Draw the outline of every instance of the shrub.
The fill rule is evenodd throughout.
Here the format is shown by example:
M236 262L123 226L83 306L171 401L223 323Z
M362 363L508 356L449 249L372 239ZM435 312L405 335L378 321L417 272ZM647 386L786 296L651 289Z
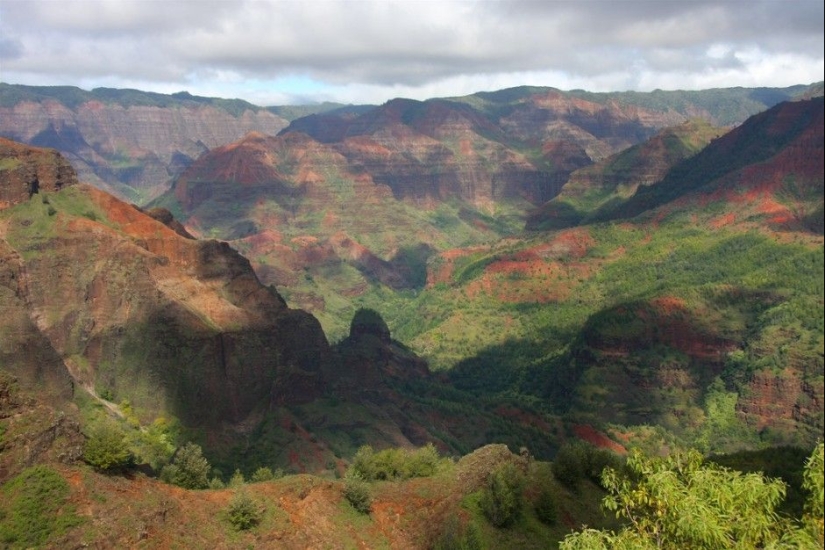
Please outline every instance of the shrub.
M226 517L230 524L237 530L247 530L255 526L260 522L262 515L262 509L246 491L242 489L235 494L230 502L226 511Z
M482 538L477 525L471 521L469 524L464 525L456 515L451 515L445 523L439 536L433 546L433 550L480 550L484 548Z
M521 515L523 504L523 498L524 474L512 463L506 463L490 474L485 488L482 493L479 503L483 513L492 524L497 527L507 527L513 524Z
M578 490L579 482L585 478L595 483L601 483L601 475L604 469L608 467L619 470L622 466L622 461L619 456L607 449L602 449L581 441L576 442L562 446L553 461L552 470L556 479L571 490Z
M557 511L555 499L551 491L545 488L540 493L534 504L534 510L537 518L546 525L551 526L555 524L557 520Z
M372 496L369 486L365 480L356 474L351 474L348 470L344 485L344 496L346 499L355 510L363 514L369 514L371 508Z
M252 474L251 481L256 483L259 482L269 481L274 479L274 474L270 468L266 467L260 467Z
M381 480L407 479L417 477L426 477L435 474L444 459L439 457L438 452L432 444L428 444L420 449L410 450L391 448L376 452L368 445L362 446L356 453L349 469L366 481Z
M160 477L163 481L189 489L203 489L209 486L208 475L211 468L206 458L202 456L202 448L198 445L190 442L178 449L171 462L162 469Z
M602 475L609 494L603 499L603 508L629 520L619 532L588 530L566 536L560 547L566 550L605 548L725 549L732 548L822 548L821 536L817 544L805 529L795 529L792 522L781 520L775 509L786 493L784 483L755 473L747 474L704 462L702 455L695 450L666 457L647 457L635 449L628 459L626 472L620 473L608 467Z
M585 464L586 460L584 444L574 443L575 444L565 445L560 448L552 463L552 471L555 478L562 484L568 488L574 490L578 490L578 484L585 474Z
M84 446L83 457L86 462L101 472L112 472L122 470L132 465L134 457L128 445L125 432L116 424L112 422L104 422L94 427Z
M243 486L245 483L245 479L243 473L238 469L236 469L230 479L228 485L233 488L237 488Z
M433 443L429 443L421 448L405 454L401 469L402 477L406 479L417 477L426 477L434 475L437 472L441 459Z

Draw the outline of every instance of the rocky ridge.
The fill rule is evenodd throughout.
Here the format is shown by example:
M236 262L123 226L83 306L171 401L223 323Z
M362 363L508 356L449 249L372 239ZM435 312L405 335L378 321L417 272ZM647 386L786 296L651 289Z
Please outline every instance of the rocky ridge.
M276 133L287 124L286 120L268 111L243 102L227 105L184 94L165 96L126 90L120 91L102 89L87 93L77 89L20 87L3 84L0 90L0 135L19 142L58 149L72 164L81 179L118 196L135 201L144 201L167 189L170 181L195 159L211 148L237 140L249 131Z

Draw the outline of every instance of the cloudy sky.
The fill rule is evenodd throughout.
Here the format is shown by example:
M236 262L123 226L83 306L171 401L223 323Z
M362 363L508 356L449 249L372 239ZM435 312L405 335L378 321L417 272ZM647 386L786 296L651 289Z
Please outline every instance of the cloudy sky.
M348 103L381 103L394 97L424 98L453 96L526 84L595 91L711 88L735 86L786 86L823 80L823 0L226 0L0 0L0 81L15 84L132 88L167 93L185 90L198 95L245 99L261 106L330 100Z

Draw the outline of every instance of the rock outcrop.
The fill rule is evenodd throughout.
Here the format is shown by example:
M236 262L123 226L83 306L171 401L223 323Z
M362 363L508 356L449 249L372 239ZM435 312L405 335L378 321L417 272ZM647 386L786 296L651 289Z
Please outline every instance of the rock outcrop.
M261 404L306 402L321 395L324 369L331 359L329 346L317 320L302 311L290 309L274 289L261 286L248 261L223 242L194 240L162 209L146 213L86 184L74 185L75 175L57 153L3 142L5 150L14 152L0 162L13 168L0 171L0 194L11 205L0 219L0 309L3 313L1 356L4 365L24 383L51 388L53 394L67 396L76 384L116 402L127 398L145 421L167 412L193 426L240 422ZM34 174L39 187L19 189L26 178L20 175Z
M41 191L54 192L78 182L77 176L71 165L55 149L36 148L6 139L0 138L0 195L0 209L27 201L35 194Z

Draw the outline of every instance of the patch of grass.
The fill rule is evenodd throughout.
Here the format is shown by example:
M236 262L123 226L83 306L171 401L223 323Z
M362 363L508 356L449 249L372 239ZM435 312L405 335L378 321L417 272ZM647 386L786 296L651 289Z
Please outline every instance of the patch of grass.
M51 539L82 523L82 519L75 515L73 507L67 503L70 491L68 483L54 470L49 467L40 465L27 469L0 488L0 542L6 548L28 548L41 546Z
M21 165L22 161L18 159L10 157L6 157L4 158L0 158L0 170L11 170L15 169Z

